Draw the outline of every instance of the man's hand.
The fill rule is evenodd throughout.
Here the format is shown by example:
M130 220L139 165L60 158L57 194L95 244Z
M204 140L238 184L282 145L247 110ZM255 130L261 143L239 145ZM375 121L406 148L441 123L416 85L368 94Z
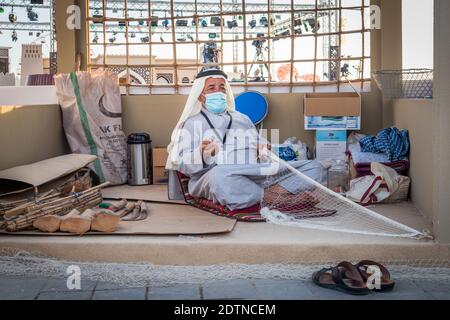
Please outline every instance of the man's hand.
M201 149L204 159L208 157L214 157L219 151L219 147L218 143L209 140L206 140L202 141Z
M261 161L265 162L266 161L270 158L270 152L272 149L272 145L270 144L259 144L257 148L258 152L257 158L258 157Z
M272 145L270 144L259 144L258 147L258 154L263 153L265 149L269 151L273 150L272 149Z

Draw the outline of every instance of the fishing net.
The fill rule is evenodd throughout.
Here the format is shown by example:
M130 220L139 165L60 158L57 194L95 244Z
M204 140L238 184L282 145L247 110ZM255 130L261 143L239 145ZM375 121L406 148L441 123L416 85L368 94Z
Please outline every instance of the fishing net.
M261 215L269 222L277 224L306 228L359 234L381 236L424 239L432 238L427 231L421 232L379 214L351 201L345 197L330 190L315 179L311 179L312 174L308 172L303 173L273 154L269 154L272 169L265 168L267 178L263 184L264 190L261 202ZM320 173L316 173L314 177L324 176ZM274 174L269 174L271 169Z
M101 263L58 260L36 253L32 253L14 249L0 249L0 276L48 278L67 279L67 271L69 266L76 266L80 268L82 281L93 281L113 283L126 287L157 286L170 286L180 284L197 284L209 281L226 281L243 279L252 280L264 279L287 280L300 280L309 281L314 272L328 266L335 266L339 261L326 261L303 264L260 264L256 265L236 264L213 265L207 266L164 266L147 263ZM450 279L450 260L431 260L406 260L378 261L387 267L395 280L425 280L444 281ZM349 260L355 264L357 261Z

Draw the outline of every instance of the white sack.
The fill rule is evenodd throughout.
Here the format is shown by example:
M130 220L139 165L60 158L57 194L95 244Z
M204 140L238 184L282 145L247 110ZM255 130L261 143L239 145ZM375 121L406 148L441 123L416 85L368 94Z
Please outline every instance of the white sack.
M91 166L102 181L109 181L112 185L122 184L127 181L127 153L126 138L122 128L122 119L121 96L117 78L114 74L104 71L80 72L68 74L62 74L55 77L55 83L57 90L57 94L63 115L63 125L70 148L73 153L90 154L96 155L98 158Z

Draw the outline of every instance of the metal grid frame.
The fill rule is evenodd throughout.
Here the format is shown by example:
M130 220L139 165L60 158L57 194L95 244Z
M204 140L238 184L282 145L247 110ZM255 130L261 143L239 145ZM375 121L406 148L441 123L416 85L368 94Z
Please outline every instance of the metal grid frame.
M207 65L221 67L228 66L244 66L244 82L232 82L231 86L242 86L246 90L252 87L268 87L270 93L270 87L288 87L291 93L294 87L311 86L315 92L317 87L335 85L340 92L341 83L347 83L348 79L342 75L340 70L343 61L355 61L360 63L361 69L358 76L354 81L360 82L362 90L365 82L370 81L370 77L364 77L364 70L370 69L370 54L366 55L365 49L367 40L365 36L370 34L370 29L366 27L365 10L370 10L370 4L368 0L360 0L361 4L357 6L343 6L343 0L314 0L314 5L301 7L297 0L291 0L289 5L274 6L274 0L267 0L267 10L259 10L246 0L227 0L220 0L216 3L204 3L200 0L194 0L183 4L192 6L191 14L179 15L179 9L175 10L175 3L179 5L182 0L86 0L86 28L87 32L86 43L88 54L92 45L103 46L103 63L99 64L91 63L89 53L87 66L90 71L99 68L111 69L124 68L129 79L130 70L138 68L150 70L150 81L147 85L125 83L121 84L129 95L131 87L147 87L152 94L152 88L174 88L177 94L181 87L188 87L192 84L178 82L178 70L185 68L194 68L198 70L206 65L199 62L199 50L201 45L212 40L199 40L200 29L199 24L201 18L220 17L222 22L220 28L220 40L213 40L221 46L226 43L232 43L234 47L237 42L243 43L244 61L223 62L223 49L220 62ZM290 77L288 82L274 82L269 66L268 71L268 80L261 82L249 82L248 68L255 62L247 60L249 43L257 38L248 35L248 27L247 15L263 14L268 16L267 34L256 39L266 40L268 44L268 58L266 62L268 66L275 64L291 64ZM144 44L129 42L130 28L130 23L143 21L147 22L149 42L145 43L148 47L149 58L147 64L129 64L129 46ZM177 19L194 19L195 23L195 40L188 43L196 45L196 63L183 63L177 61L177 45L185 43L177 40L176 36L177 32L182 32L187 28L175 25ZM107 22L121 23L125 30L114 33L125 33L125 42L113 44L126 47L126 64L116 64L108 63L107 52L106 48L112 46L107 40ZM329 20L328 32L319 32L315 30L310 34L296 34L294 22L298 14L306 13L313 14L317 23L319 17L332 12L338 16L332 24ZM152 34L160 32L161 25L152 29L152 13L159 10L167 12L165 18L170 21L172 41L156 42L152 40ZM342 57L342 36L360 33L362 46L361 56L351 57ZM314 37L314 59L294 59L295 45L295 39L304 37ZM286 36L279 36L271 34L271 21L273 15L291 13L290 34ZM271 59L271 44L273 40L286 39L291 39L291 59ZM91 16L90 11L95 9L95 3L101 4L102 16L100 20L103 31L103 42L92 43L90 37L90 27L93 22L99 23L99 19ZM152 63L152 47L163 44L172 46L173 62L165 64L159 63ZM233 31L224 29L225 18L241 16L243 21L242 31L242 37L229 39L224 39L224 34ZM312 81L299 82L294 79L294 63L314 63L314 76ZM357 29L344 31L342 14L343 10L356 10L361 12L361 27ZM173 70L173 84L155 84L151 72L152 68L167 68ZM326 81L316 81L317 63L323 63L339 69L334 71L337 79ZM327 58L318 58L318 37L329 38L328 43L330 49L333 39L338 39L335 45L334 55ZM107 17L107 11L115 7L124 11L124 18L113 18ZM219 6L220 11L216 13L210 13L200 12L200 5L215 7ZM128 12L147 10L148 17L130 18ZM234 10L224 10L228 5L228 9L231 4ZM235 11L236 6L241 9Z

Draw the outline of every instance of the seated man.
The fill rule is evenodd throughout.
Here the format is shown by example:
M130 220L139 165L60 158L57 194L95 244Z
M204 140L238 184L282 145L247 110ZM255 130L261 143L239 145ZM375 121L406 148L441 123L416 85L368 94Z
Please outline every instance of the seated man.
M249 118L235 110L234 98L225 73L217 69L201 72L197 77L180 120L172 136L172 141L168 148L169 156L166 168L170 170L177 170L190 177L188 190L192 196L211 200L226 207L230 210L244 209L260 203L264 193L263 184L266 178L258 161L261 156L265 155L270 148L269 143L262 143L257 130ZM318 165L309 161L305 161L298 165L305 172L310 172L313 176L317 176ZM276 187L288 194L288 190L281 188L277 185Z

